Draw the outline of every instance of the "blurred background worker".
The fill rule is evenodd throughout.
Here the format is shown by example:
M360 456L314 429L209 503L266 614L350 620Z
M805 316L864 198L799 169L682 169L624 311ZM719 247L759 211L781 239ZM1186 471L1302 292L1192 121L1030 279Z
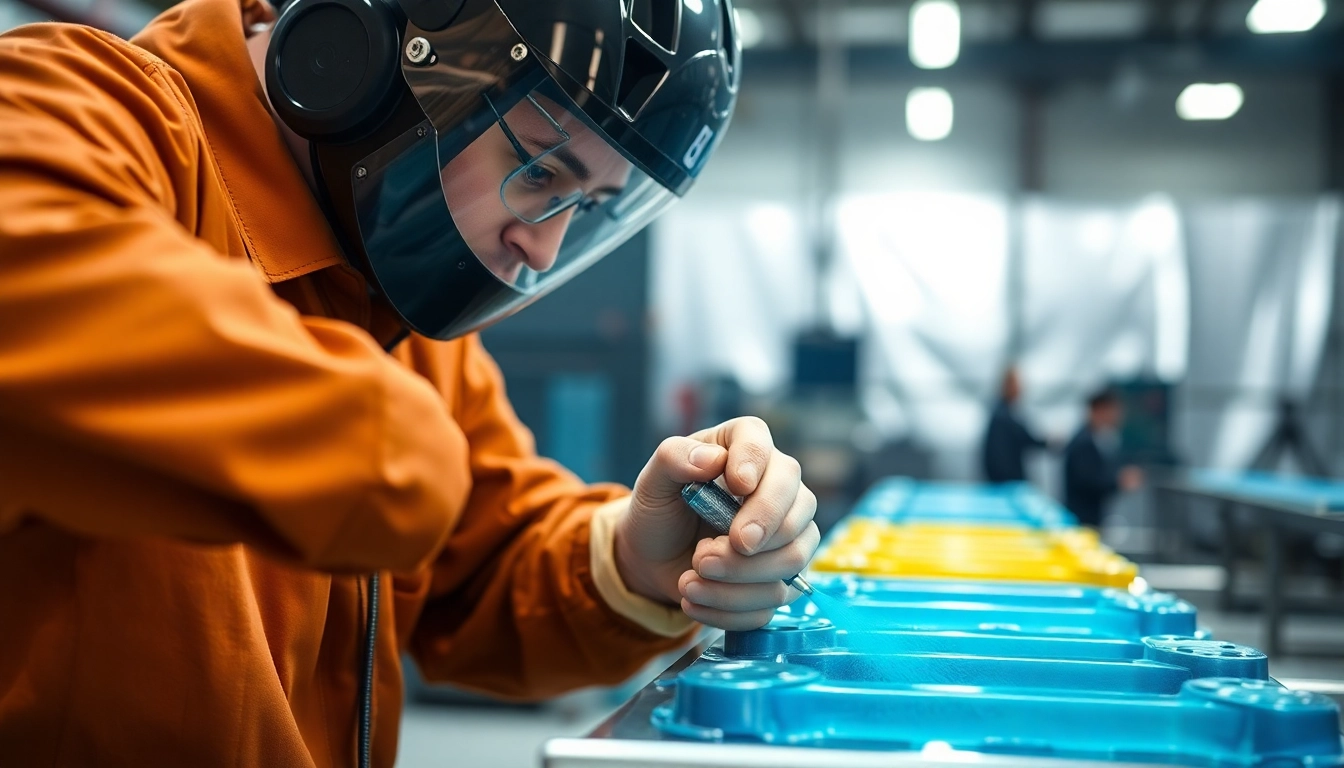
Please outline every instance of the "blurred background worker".
M1065 448L1063 463L1065 506L1077 516L1080 524L1100 528L1108 501L1119 491L1134 491L1143 485L1143 471L1137 467L1120 465L1120 428L1124 415L1119 397L1112 390L1102 390L1089 398L1087 404L1087 420Z
M1020 382L1016 369L1011 367L1004 372L1001 380L999 398L991 413L982 448L982 463L984 479L992 483L1020 482L1026 480L1025 457L1029 450L1047 448L1047 443L1036 435L1023 424L1015 408L1020 396Z
M686 644L701 623L755 629L797 594L782 582L804 568L816 547L815 500L760 419L740 418L662 441L628 489L585 482L537 453L475 331L536 301L630 238L689 189L726 129L736 100L738 50L729 0L709 0L679 22L675 46L648 38L620 0L537 3L520 0L295 0L279 17L261 0L189 0L151 22L129 42L81 25L32 25L0 36L0 582L0 761L7 765L392 766L398 748L405 650L425 677L513 698L542 698L585 685L620 682L657 654ZM680 499L683 484L720 478L745 502L728 535L714 537Z

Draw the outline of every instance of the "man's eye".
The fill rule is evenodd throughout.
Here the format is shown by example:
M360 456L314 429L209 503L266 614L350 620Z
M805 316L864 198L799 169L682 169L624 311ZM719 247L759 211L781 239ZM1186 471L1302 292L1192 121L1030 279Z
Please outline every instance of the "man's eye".
M525 182L532 186L539 187L547 186L554 178L554 174L543 166L539 164L531 164L524 170L523 175Z

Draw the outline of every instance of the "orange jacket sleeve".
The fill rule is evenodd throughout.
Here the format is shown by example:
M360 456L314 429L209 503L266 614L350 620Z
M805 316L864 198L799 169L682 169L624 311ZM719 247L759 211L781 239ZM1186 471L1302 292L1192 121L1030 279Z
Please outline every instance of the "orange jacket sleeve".
M588 535L594 511L604 503L623 498L629 491L613 484L586 485L555 462L536 456L531 435L516 417L505 396L502 376L476 336L464 345L452 411L472 446L473 491L461 521L433 566L432 582L422 586L427 602L411 635L410 648L425 677L520 698L540 698L583 685L621 682L656 654L685 644L689 631L670 637L649 631L613 610L596 591ZM409 364L436 380L447 374L426 369L428 342L418 339L398 350Z
M180 221L191 217L175 209L186 185L219 183L197 129L182 127L195 119L190 98L177 76L149 56L133 57L92 31L78 32L82 46L41 46L41 27L26 33L39 44L25 57L23 35L6 39L5 63L23 69L0 82L0 343L0 534L36 517L77 533L101 537L162 536L208 543L245 543L310 567L329 570L413 569L432 558L449 533L468 485L465 441L435 389L384 353L365 332L344 322L302 316L276 296L255 269L208 246Z

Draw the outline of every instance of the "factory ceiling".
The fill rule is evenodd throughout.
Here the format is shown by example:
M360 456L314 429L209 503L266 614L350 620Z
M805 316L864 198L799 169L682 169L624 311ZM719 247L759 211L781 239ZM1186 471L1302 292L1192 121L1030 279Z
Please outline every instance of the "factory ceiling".
M1232 75L1336 75L1344 73L1344 2L1332 0L1319 24L1307 32L1284 35L1255 35L1247 27L1247 16L1255 0L960 0L961 54L955 66L935 73L942 79L999 77L1045 81L1111 78L1121 67L1195 75L1210 72ZM745 70L767 75L794 75L813 68L824 30L831 30L831 39L846 50L853 78L886 77L918 72L907 53L911 0L742 0L737 4L744 28L742 36L753 43L747 50Z

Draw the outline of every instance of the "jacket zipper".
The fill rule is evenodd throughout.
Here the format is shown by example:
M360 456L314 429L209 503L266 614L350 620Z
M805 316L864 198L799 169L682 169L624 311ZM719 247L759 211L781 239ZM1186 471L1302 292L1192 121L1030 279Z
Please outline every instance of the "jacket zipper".
M380 583L379 573L375 572L369 576L365 627L366 635L363 657L360 661L361 688L358 705L358 768L371 768L371 715L373 695L375 656L378 622L379 589ZM385 344L384 349L389 355L409 333L404 327L399 334ZM312 148L314 164L317 168L315 143ZM368 288L372 297L373 288L371 284Z
M378 620L379 574L375 573L369 577L368 600L366 612L366 630L363 656L360 660L361 666L361 687L359 698L358 763L359 768L371 768L371 716L373 692L375 654Z

